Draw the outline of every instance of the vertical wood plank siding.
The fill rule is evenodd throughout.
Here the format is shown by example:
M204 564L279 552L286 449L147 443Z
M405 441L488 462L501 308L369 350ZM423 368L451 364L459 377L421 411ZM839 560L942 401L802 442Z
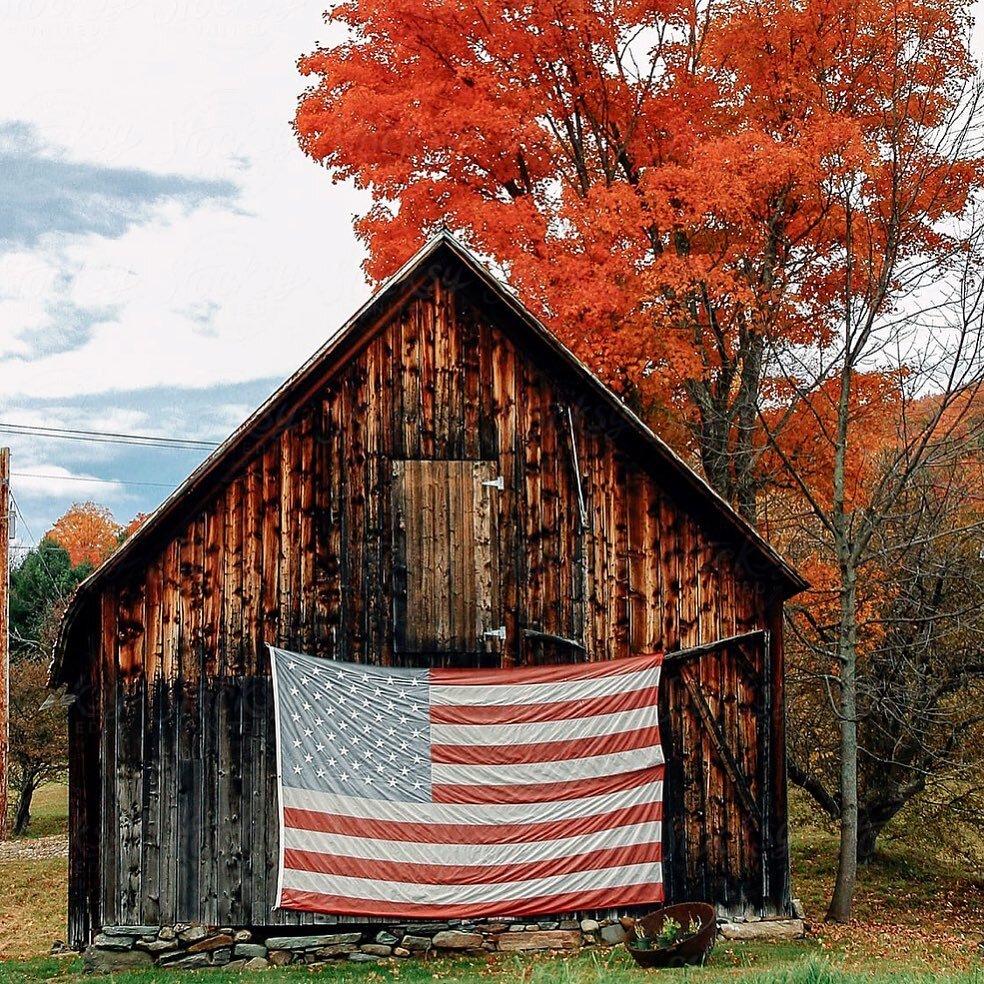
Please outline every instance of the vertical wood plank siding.
M464 297L436 282L418 292L337 371L331 371L298 409L275 420L204 505L134 558L104 590L89 641L96 669L85 719L73 711L74 741L97 721L101 772L88 752L73 764L73 814L84 826L72 854L72 928L78 943L95 923L193 921L259 925L332 920L273 908L276 814L268 643L345 661L389 664L406 658L399 641L438 639L424 660L500 665L618 658L635 652L672 651L775 624L778 599L767 575L747 569L741 543L721 537L675 483L626 451L611 411L576 389ZM695 892L740 906L782 909L787 889L778 861L762 896L761 859L740 805L679 678L669 674L665 717L677 762L670 770L668 798L676 804L668 876L671 895ZM451 477L466 462L484 462L503 489L488 488L488 522L465 499L448 503L448 488L420 487L434 499L412 505L424 511L440 506L451 542L471 537L478 585L495 584L507 639L465 645L457 626L475 621L458 600L432 597L427 604L401 605L421 573L406 566L448 561L420 555L433 545L401 542L397 477L404 461L459 462L441 473ZM774 643L768 668L761 653L708 655L695 670L708 706L751 775L770 768L771 788L780 797L781 774L760 756L763 673L781 688L781 650ZM781 741L781 711L770 705L768 723L774 755ZM93 835L98 828L101 856L93 874ZM423 613L430 624L397 624ZM586 509L583 526L578 497L579 477Z

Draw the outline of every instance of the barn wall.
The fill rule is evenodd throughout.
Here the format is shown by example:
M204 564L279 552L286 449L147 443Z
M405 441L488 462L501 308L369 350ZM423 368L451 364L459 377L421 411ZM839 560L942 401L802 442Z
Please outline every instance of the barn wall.
M441 290L436 304L419 297L335 379L269 438L213 500L151 558L141 554L131 579L124 576L112 598L108 642L123 680L265 673L265 642L342 660L389 663L394 657L392 587L395 572L392 462L406 459L495 461L505 486L493 499L501 536L496 561L502 582L507 623L507 645L486 644L501 664L562 657L522 638L523 627L583 641L590 660L693 646L764 625L764 595L729 543L716 541L686 503L675 498L672 482L655 479L616 448L612 438L618 424L581 397L557 387L500 332ZM567 407L571 410L587 516L587 532L581 534Z
M438 282L419 292L364 349L288 418L279 421L198 512L152 551L135 552L102 595L99 622L102 789L101 922L311 922L313 917L274 910L271 868L276 856L272 724L265 643L347 661L389 663L410 657L394 648L400 611L391 587L407 577L394 510L394 461L436 460L493 462L504 488L489 493L497 531L492 550L507 638L478 643L470 650L413 654L413 662L501 664L623 657L632 653L685 648L765 627L775 606L767 583L736 544L718 537L668 476L653 475L622 448L620 419L548 375L515 340ZM718 689L716 711L735 740L757 741L754 701L733 701L723 655L702 662L700 685ZM682 840L696 865L716 864L733 881L749 880L737 819L728 829L736 847L708 856L706 844ZM734 796L716 765L714 796ZM705 807L686 799L687 824ZM582 474L583 523L574 460ZM773 908L786 886L772 886ZM575 640L582 650L543 636Z

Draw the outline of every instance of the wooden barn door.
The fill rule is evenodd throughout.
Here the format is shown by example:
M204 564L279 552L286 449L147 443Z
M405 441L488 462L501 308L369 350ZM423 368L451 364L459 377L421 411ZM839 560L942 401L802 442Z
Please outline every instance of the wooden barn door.
M661 724L667 763L664 810L664 872L671 901L712 900L727 915L785 913L788 890L784 790L776 788L770 679L770 633L757 632L681 654L668 654L662 675Z
M394 646L397 658L410 663L413 656L430 655L433 662L446 665L497 662L505 639L497 570L497 545L496 500L502 485L496 462L465 460L394 461L393 466L394 563Z

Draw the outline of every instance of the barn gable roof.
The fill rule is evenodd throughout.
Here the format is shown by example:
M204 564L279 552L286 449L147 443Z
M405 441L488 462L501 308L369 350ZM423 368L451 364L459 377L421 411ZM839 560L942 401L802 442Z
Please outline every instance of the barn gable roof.
M806 582L743 518L551 333L484 264L447 232L437 235L380 287L367 303L204 461L109 559L79 585L64 617L51 668L51 685L64 683L65 653L75 624L87 601L99 588L129 564L143 547L156 542L171 520L200 506L231 468L290 421L292 412L306 401L325 380L326 374L341 369L427 278L439 277L452 290L468 291L482 308L505 320L559 370L619 420L619 438L629 441L639 458L687 496L687 504L697 508L726 533L748 547L759 562L763 575L771 575L781 586L782 597L788 597L807 587Z

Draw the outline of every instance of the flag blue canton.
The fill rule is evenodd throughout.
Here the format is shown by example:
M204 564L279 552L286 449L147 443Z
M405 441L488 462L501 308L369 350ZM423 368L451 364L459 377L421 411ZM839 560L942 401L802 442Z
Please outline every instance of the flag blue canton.
M283 786L339 795L412 802L428 802L431 798L430 728L427 671L419 669L392 669L335 662L274 649L276 697L279 707L282 777Z

